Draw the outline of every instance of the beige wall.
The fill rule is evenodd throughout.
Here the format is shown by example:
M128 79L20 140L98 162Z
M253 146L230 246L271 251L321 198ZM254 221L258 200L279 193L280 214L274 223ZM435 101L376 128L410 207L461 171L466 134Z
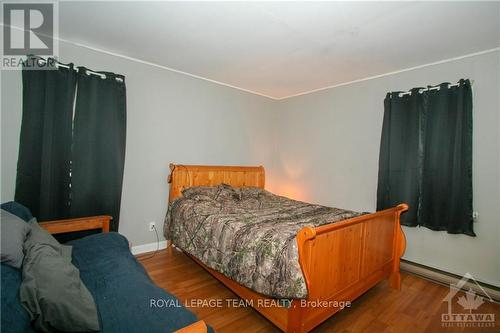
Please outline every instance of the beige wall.
M423 228L404 228L408 243L404 258L412 261L458 274L469 272L482 281L500 286L500 115L499 106L500 84L500 52L495 52L361 82L285 100L280 104L280 124L276 175L281 175L279 190L308 201L363 211L373 211L376 207L376 195L379 147L383 116L383 99L388 91L402 90L444 82L455 82L462 77L474 80L473 170L474 208L480 214L474 226L477 237L473 238L465 235L452 235Z

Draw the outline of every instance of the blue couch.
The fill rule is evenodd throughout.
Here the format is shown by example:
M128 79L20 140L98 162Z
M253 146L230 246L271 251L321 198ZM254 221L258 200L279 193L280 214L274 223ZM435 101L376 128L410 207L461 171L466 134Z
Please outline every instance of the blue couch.
M162 333L171 332L194 323L198 320L194 314L182 306L180 301L153 283L141 264L134 257L130 252L127 239L120 234L111 232L93 235L67 243L73 246L72 257L73 264L79 269L81 278L93 296L96 303L99 315L101 331L106 333L125 332L134 332ZM21 271L7 265L1 264L1 332L33 332L28 314L20 304L19 295L19 288L22 280ZM16 205L14 209L5 203L2 208L26 220L30 220L31 214ZM150 301L159 299L164 300L163 304L172 305L167 307L150 307Z

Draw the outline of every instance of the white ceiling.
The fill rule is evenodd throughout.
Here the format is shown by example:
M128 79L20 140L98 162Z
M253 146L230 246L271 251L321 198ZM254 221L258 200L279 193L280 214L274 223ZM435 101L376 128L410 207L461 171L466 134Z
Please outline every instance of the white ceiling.
M60 2L60 38L182 71L275 98L281 98L325 87L493 48L500 47L500 2L267 2Z

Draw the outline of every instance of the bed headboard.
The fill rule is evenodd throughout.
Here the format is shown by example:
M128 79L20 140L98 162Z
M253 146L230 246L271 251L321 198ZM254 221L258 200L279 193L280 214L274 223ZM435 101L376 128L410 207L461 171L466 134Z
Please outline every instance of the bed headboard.
M265 182L265 172L264 167L260 166L256 167L236 166L216 166L192 165L170 164L171 173L168 178L168 182L170 183L169 202L180 196L182 189L194 186L214 186L223 183L236 187L250 186L264 188Z

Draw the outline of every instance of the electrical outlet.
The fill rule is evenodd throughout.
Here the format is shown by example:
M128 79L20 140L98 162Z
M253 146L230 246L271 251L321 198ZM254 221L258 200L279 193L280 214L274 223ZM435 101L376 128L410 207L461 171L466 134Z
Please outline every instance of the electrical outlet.
M479 212L477 211L473 211L472 216L474 220L477 220L479 216Z
M155 222L153 221L151 222L149 222L149 231L154 231L155 229Z

